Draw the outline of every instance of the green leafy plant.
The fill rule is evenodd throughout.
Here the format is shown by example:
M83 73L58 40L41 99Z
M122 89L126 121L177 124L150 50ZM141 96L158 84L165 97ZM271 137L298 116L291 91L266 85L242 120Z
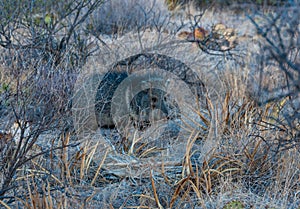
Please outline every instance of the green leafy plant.
M243 203L241 201L237 200L233 200L233 201L226 203L224 207L222 208L225 209L244 209L245 207Z

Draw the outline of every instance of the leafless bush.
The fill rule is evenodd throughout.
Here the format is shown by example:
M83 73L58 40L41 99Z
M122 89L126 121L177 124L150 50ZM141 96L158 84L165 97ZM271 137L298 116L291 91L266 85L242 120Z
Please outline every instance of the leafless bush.
M0 200L16 201L8 196L13 195L19 196L14 192L20 192L25 187L18 188L23 181L17 181L16 176L22 175L21 169L30 166L31 160L59 148L56 141L51 147L41 149L39 141L46 137L40 135L56 130L64 133L66 127L68 127L70 110L70 98L73 85L76 79L76 73L94 49L90 49L88 37L82 35L85 28L84 22L91 13L101 5L103 1L70 1L66 2L60 1L54 3L50 1L41 1L37 2L29 1L16 2L12 1L1 1L0 27L1 67L0 93L1 99L1 128L4 133L0 140L6 139L7 143L3 148L1 144L1 156L0 168L1 172L0 195ZM65 147L63 144L60 148Z
M260 105L265 105L276 101L278 105L275 115L281 115L281 119L271 116L274 122L272 125L276 129L281 129L284 133L287 133L277 137L279 150L281 145L286 148L296 146L299 141L299 136L300 128L299 124L300 108L300 64L299 66L300 54L299 42L300 24L299 20L300 16L299 10L300 6L299 3L293 2L278 9L275 13L266 15L262 13L257 13L256 19L250 16L250 19L257 29L258 34L261 38L261 49L260 53L257 57L259 61L258 75L259 73L258 91L256 97ZM286 138L290 138L289 142L286 141Z
M23 56L25 56L26 64L36 57L43 58L37 62L43 61L49 65L57 66L62 63L69 65L64 67L71 68L83 64L82 62L87 58L90 52L88 48L88 41L83 35L85 27L85 19L91 14L104 2L99 0L97 1L76 2L72 1L66 2L59 1L53 4L49 1L34 2L30 1L24 1L20 3L16 3L12 1L2 1L3 9L1 16L2 20L0 34L0 45L4 48L10 50L17 50L23 52Z
M299 9L299 5L295 3L295 5L287 5L279 9L279 11L274 14L265 15L260 13L258 15L257 21L250 17L251 20L256 27L258 34L262 37L263 41L261 44L262 50L260 55L261 63L261 70L269 66L273 66L279 68L285 76L285 83L281 83L281 85L276 88L270 89L272 94L277 94L268 100L270 100L287 96L296 96L299 91L299 46L299 18L300 14L298 10Z
M153 28L159 31L163 31L166 27L167 24L170 24L170 19L171 15L163 1L157 0L146 1L130 0L126 1L118 0L109 0L104 3L102 7L97 10L90 20L90 24L94 29L96 33L108 34L109 35L113 34L117 34L121 35L127 32L134 30L143 30L146 28Z

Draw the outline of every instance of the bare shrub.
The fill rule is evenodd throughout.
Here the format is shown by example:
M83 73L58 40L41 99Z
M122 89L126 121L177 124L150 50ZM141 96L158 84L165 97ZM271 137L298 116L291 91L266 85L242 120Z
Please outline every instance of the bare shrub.
M256 85L258 85L255 97L260 105L264 105L273 102L277 102L278 106L275 115L281 114L281 119L274 118L274 114L270 116L273 120L273 126L284 130L291 133L289 137L283 135L277 138L279 144L283 146L293 147L299 142L299 120L300 102L299 85L300 81L299 54L300 49L299 46L299 14L299 3L290 3L292 4L287 4L283 7L278 9L279 11L273 14L266 15L259 13L257 14L258 18L256 20L250 16L251 20L256 27L259 36L261 36L261 52L258 58L260 63L258 71L259 79ZM286 143L286 137L290 138L289 139L290 146Z
M97 7L101 5L103 1L67 2L60 2L41 1L37 2L27 1L20 2L10 1L1 1L1 27L0 32L1 60L3 67L1 71L1 99L1 113L1 123L7 123L2 127L5 134L0 140L6 139L7 143L3 149L1 144L1 159L0 168L1 172L0 199L15 202L15 198L9 197L24 194L24 178L19 176L26 175L27 166L31 167L33 161L39 157L56 149L60 149L68 145L59 146L56 138L52 135L52 145L45 136L55 130L63 133L71 128L70 123L70 97L79 67L83 65L92 50L88 46L87 38L83 38L82 33L84 27L83 23L86 19ZM17 177L21 177L21 181L17 181ZM14 125L14 130L8 130ZM25 173L19 170L25 168Z
M116 0L110 0L105 2L103 6L97 10L90 20L90 24L94 29L96 33L108 34L109 35L113 34L117 34L121 35L127 32L134 30L142 30L146 28L153 28L160 31L164 30L170 19L170 14L163 2L164 1L146 1L130 0L126 1Z

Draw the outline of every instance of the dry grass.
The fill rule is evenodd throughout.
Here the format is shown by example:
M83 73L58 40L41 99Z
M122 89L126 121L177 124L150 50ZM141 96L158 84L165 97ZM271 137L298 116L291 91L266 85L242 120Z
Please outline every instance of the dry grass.
M135 147L128 150L128 155L112 155L107 149L102 159L97 158L98 144L87 143L78 150L70 150L67 146L70 142L70 134L60 137L60 144L62 149L51 152L49 156L41 156L32 160L19 169L16 179L18 195L11 193L15 198L13 203L0 202L5 208L13 208L19 205L26 208L96 208L100 207L105 208L184 208L192 207L205 208L227 208L229 204L244 205L232 208L260 207L281 208L296 207L300 165L297 157L299 153L296 147L285 149L278 146L279 140L290 141L286 146L292 146L292 136L289 129L279 128L284 124L275 122L282 116L278 106L283 104L273 103L262 107L257 105L246 97L233 97L237 92L232 91L227 93L220 103L220 110L209 108L209 112L218 111L217 118L219 145L212 150L210 154L200 160L199 150L193 148L197 143L207 140L208 135L201 135L197 130L189 137L184 157L180 162L163 161L163 157L160 162L141 157L134 160L130 157L135 151Z
M19 165L11 179L10 188L0 196L0 205L5 208L116 208L237 208L300 208L300 178L299 141L300 123L293 108L295 96L288 96L269 101L269 95L259 94L259 90L265 89L269 91L286 82L278 65L264 66L263 74L258 75L253 70L253 59L250 52L244 56L242 65L239 59L231 60L226 57L220 58L220 65L216 63L213 56L200 52L196 55L198 60L189 61L196 70L205 75L205 84L210 87L205 97L205 110L202 105L192 111L200 120L193 121L193 125L188 124L189 131L179 139L177 153L169 153L143 136L136 135L118 138L112 130L109 137L118 139L110 142L114 146L108 146L99 139L99 135L91 134L84 138L69 130L64 130L52 135L48 138L41 134L35 138L34 144L20 157L11 158L14 160L25 162ZM25 143L34 141L28 138L14 144L12 135L1 135L0 140L5 140L5 146L0 142L0 152L7 153L9 142L11 141L10 149L14 151L17 147L26 149ZM6 156L0 161L3 171L11 166L13 161ZM203 62L210 59L213 66L203 73L207 63L197 63L201 58ZM0 186L6 180L7 173L0 171ZM241 43L237 48L240 50L253 44L251 42L246 44ZM3 76L4 72L0 76L2 84L10 80ZM129 51L125 46L120 52ZM19 91L17 87L10 92ZM177 58L184 55L175 54ZM123 57L126 53L117 56Z

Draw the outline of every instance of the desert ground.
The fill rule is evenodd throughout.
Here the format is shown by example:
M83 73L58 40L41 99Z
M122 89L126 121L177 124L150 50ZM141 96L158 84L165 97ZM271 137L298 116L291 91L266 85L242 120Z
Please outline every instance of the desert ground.
M295 0L288 3L239 3L233 1L226 5L209 3L198 5L194 2L175 1L113 0L109 1L63 2L52 4L45 0L34 6L27 2L13 5L12 1L4 2L0 35L0 98L0 206L4 208L233 208L300 208L300 89L299 82L300 74L299 33L300 5ZM30 9L18 10L26 6ZM52 6L52 10L44 9Z

